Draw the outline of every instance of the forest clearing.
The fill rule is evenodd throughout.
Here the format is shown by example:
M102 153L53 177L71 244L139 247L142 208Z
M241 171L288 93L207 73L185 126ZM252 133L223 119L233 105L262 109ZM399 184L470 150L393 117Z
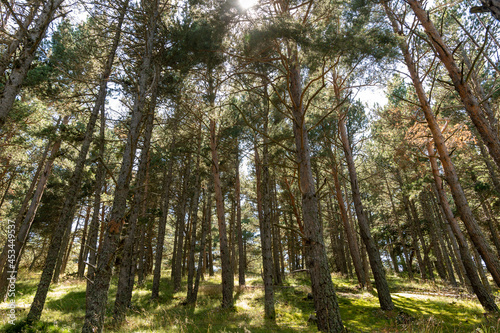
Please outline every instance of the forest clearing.
M500 0L72 0L0 0L0 270L1 330L8 332L394 332L498 332L500 328L500 120Z

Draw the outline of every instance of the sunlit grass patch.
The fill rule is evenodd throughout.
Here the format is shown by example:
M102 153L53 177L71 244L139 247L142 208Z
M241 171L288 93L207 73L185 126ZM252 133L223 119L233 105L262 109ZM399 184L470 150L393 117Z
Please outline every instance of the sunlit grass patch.
M180 291L174 292L170 279L165 277L161 279L159 300L151 302L151 295L152 277L148 277L143 285L134 287L131 307L127 313L126 321L121 326L115 326L112 321L117 279L113 278L109 293L106 315L105 332L237 332L241 333L300 332L317 332L316 324L309 322L310 316L315 314L309 278L306 273L300 272L287 277L283 286L274 286L276 317L275 321L264 319L264 291L260 274L248 275L246 286L234 286L234 308L221 310L221 277L217 275L201 281L196 307L183 305L186 295L186 279ZM334 275L333 279L343 322L350 332L427 332L431 333L448 332L478 332L491 333L500 331L499 317L485 314L476 299L450 297L451 292L457 292L444 284L432 282L419 283L414 281L403 280L393 276L389 278L395 310L388 312L380 310L376 293L359 289L356 280ZM85 315L85 295L86 281L68 277L50 288L41 322L29 332L80 332ZM20 320L25 318L37 287L39 276L31 275L18 281L19 299L26 303L25 308L19 308L17 313ZM0 331L6 331L7 326L2 326ZM165 271L162 276L170 276Z

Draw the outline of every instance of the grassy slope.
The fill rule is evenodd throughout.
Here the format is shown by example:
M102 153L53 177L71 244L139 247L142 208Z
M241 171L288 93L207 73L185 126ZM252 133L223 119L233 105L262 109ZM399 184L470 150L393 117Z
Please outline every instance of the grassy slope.
M315 326L307 322L310 315L314 312L312 300L308 299L307 295L310 291L307 276L301 273L289 278L285 286L276 288L275 294L277 319L276 323L263 321L263 292L258 275L247 279L247 289L235 289L235 309L231 311L220 311L220 282L217 277L208 279L202 283L196 309L179 305L185 296L185 291L174 294L168 280L163 278L159 303L149 303L151 283L150 278L144 287L138 288L134 291L133 308L129 310L126 323L120 327L113 327L109 321L106 332L264 332L316 332ZM389 280L393 297L397 310L387 314L378 309L378 301L374 292L361 291L357 290L353 281L334 276L334 282L338 295L341 314L345 326L352 332L500 332L500 323L498 318L484 315L477 301L464 298L444 296L450 292L440 285L403 281L394 277ZM85 313L85 282L69 278L51 288L42 318L42 322L32 332L80 332ZM22 319L26 316L38 282L38 276L32 275L17 283L17 318ZM5 314L7 303L1 304L0 331L17 332L18 328L8 324ZM111 296L108 305L108 316L112 314L114 296L116 289L113 284L110 291Z

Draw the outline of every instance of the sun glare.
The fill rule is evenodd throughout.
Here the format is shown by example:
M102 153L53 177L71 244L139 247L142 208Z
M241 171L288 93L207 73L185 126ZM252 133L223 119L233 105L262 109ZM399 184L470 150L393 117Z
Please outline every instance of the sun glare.
M239 0L239 3L242 8L243 9L245 10L250 8L254 6L258 3L258 0Z

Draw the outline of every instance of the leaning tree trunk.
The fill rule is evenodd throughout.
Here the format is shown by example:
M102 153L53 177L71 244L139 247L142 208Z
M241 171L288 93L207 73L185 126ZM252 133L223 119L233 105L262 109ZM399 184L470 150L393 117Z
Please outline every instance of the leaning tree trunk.
M3 268L2 276L0 282L0 299L4 298L7 291L8 282L7 277L10 271L14 271L19 265L25 245L27 241L31 227L44 192L46 187L47 181L50 176L55 159L58 155L62 140L60 136L54 143L51 150L50 157L49 157L37 184L35 192L32 197L30 205L23 219L14 242L14 253L15 263L7 265L5 265L7 258L7 251L3 264L0 269ZM69 121L69 116L65 116L62 121L63 125L67 125ZM11 274L11 278L17 276L17 271Z
M51 142L49 141L46 146L46 147L38 164L36 171L29 188L25 195L23 202L20 208L15 221L15 226L16 242L20 234L20 230L31 199L37 186L42 186L42 183L38 182L40 175L44 169L44 164L51 146ZM8 258L8 252L10 243L8 239L7 239L3 248L2 252L0 256L0 272L3 273L3 271L6 267L6 263ZM1 277L0 282L0 299L4 299L6 288L8 283L6 279L7 275ZM26 242L25 236L21 236L19 241L22 243ZM9 183L12 181L13 177L10 177ZM43 184L44 189L46 180ZM49 171L47 174L51 173Z
M445 174L446 179L450 187L455 204L460 215L469 234L471 240L481 255L497 286L500 286L500 262L493 252L478 224L473 215L468 203L461 185L453 163L450 157L443 135L435 118L419 77L415 64L409 52L406 42L402 41L400 45L402 51L422 109L429 127L441 161ZM412 8L436 46L442 59L449 71L455 84L460 84L456 80L455 76L460 74L452 71L456 66L453 59L446 46L442 41L441 38L419 3L414 0L408 0ZM468 110L469 114L476 111L477 103L472 95L466 96L470 91L466 83L461 82L459 91L464 102ZM393 23L393 27L396 33L403 34L391 12L386 4L386 12ZM457 79L461 80L461 76ZM492 142L490 139L490 147ZM483 139L487 142L486 138Z
M83 175L83 171L92 139L95 125L99 112L104 105L107 93L107 82L111 73L116 52L120 39L121 27L128 3L128 0L123 6L113 44L108 57L100 82L98 96L91 114L79 154L75 164L75 168L69 182L66 199L63 205L62 212L55 230L65 230L67 225L72 223L75 212L78 195ZM35 297L28 315L28 322L38 321L41 315L52 277L63 238L63 233L56 231L52 237L45 265Z
M344 230L347 237L347 241L354 266L359 285L363 288L365 287L365 274L362 263L356 236L351 224L349 222L346 208L344 200L342 195L341 186L338 175L337 161L336 160L335 153L330 150L327 150L331 157L332 170L331 174L333 178L335 187L335 195L339 207L341 220L344 227Z
M133 106L129 133L123 154L123 158L116 186L111 215L104 234L93 283L88 284L86 314L82 332L101 332L103 327L105 311L112 272L112 265L114 261L122 227L125 217L126 203L129 192L131 173L140 131L140 125L143 115L143 111L148 90L147 85L150 74L152 55L158 19L158 3L154 2L145 4L152 6L147 32L146 43L139 78L139 88Z
M460 254L467 276L476 295L485 310L493 312L499 311L495 303L494 299L491 294L484 286L481 281L477 268L475 265L466 240L453 214L444 191L443 182L440 176L438 169L437 159L433 148L431 142L428 142L427 147L430 164L438 194L439 203L454 234L458 242Z
M35 58L38 48L45 35L48 28L54 17L56 12L64 0L46 0L42 10L36 19L34 27L26 32L22 42L23 46L19 56L16 60L12 70L6 82L4 83L0 92L0 129L4 124L25 79L32 63Z
M25 16L23 22L16 20L19 25L19 27L14 36L12 41L4 51L1 56L0 61L0 77L3 77L7 74L6 71L8 67L12 62L16 60L15 53L18 49L22 42L26 39L29 27L32 24L38 10L43 1L39 0L37 1L33 1L31 9L29 10L29 14ZM1 23L6 22L10 19L8 17ZM10 17L10 11L11 10L6 10ZM15 1L10 1L13 3Z
M344 115L339 120L339 129L343 146L344 152L347 162L350 178L352 195L356 212L359 227L361 236L366 248L374 278L380 305L383 310L393 310L394 308L382 263L378 249L372 236L371 235L370 229L361 200L361 196L359 190L356 171L353 158L349 140Z
M290 53L288 72L289 78L289 92L292 103L293 126L300 183L299 184L302 197L302 211L303 217L306 264L310 275L312 291L317 318L318 329L323 332L343 332L344 328L341 318L336 295L330 273L323 236L323 233L318 214L318 201L311 166L311 155L305 119L306 110L303 105L302 82L298 60L297 45Z
M490 154L496 163L500 168L500 142L498 136L484 115L477 100L464 77L463 73L457 65L452 52L444 42L440 34L430 19L429 15L422 7L418 0L408 0L408 2L419 21L422 25L432 44L437 55L447 70L455 88L458 93L467 112L488 149ZM480 253L485 261L484 254Z
M92 219L89 226L88 239L86 246L89 252L88 262L84 262L83 264L88 265L87 276L87 289L90 281L93 281L95 268L97 261L97 243L99 231L99 222L101 206L101 197L102 189L105 184L105 171L104 162L105 140L105 134L106 120L104 107L101 108L101 113L99 145L99 159L96 174L94 198ZM82 277L85 276L83 268ZM104 220L101 224L104 225Z
M122 258L122 263L120 267L119 277L115 302L113 320L119 324L125 319L125 313L130 301L133 289L134 273L131 277L132 265L136 265L133 257L137 255L134 251L136 240L136 234L138 219L147 194L143 184L147 182L147 170L149 166L148 160L154 121L154 114L156 106L156 99L158 84L156 80L152 95L152 99L146 121L143 145L140 156L139 165L137 173L136 183L138 189L135 194L134 199L133 210L128 222L127 236L124 243Z

